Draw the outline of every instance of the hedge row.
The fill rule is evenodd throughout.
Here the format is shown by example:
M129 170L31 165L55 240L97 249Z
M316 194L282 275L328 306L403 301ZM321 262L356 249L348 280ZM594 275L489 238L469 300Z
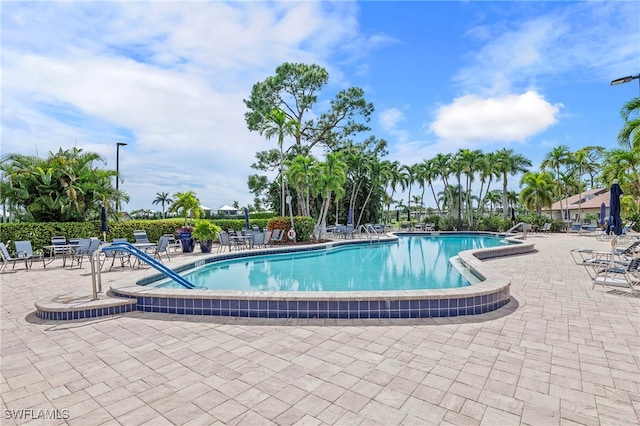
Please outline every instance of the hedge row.
M103 235L100 229L101 221L90 221L88 222L10 223L0 223L0 242L30 240L35 251L39 250L44 246L51 244L51 236L65 236L69 238L84 238L97 237L103 240ZM150 241L158 241L163 234L173 234L183 223L183 219L167 219L165 220L133 220L121 222L109 222L106 234L106 241L110 241L114 238L127 238L131 242L135 241L132 231L141 229L145 230ZM290 218L257 219L250 219L250 226L257 226L261 229L265 228L272 229L276 227L288 231L290 227ZM302 217L295 217L294 221L299 241L309 241L314 223L312 218ZM210 221L224 230L232 229L238 232L245 227L245 219L211 219ZM9 249L13 252L13 244Z

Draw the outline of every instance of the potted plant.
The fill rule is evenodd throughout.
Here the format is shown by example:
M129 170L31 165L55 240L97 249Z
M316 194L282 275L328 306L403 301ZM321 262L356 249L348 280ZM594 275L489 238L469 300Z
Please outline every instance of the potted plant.
M193 252L193 239L192 235L194 228L193 226L186 225L179 228L175 231L177 237L181 242L183 253L188 253Z
M201 252L206 253L210 253L212 248L213 241L217 239L219 231L220 233L221 228L207 220L200 220L195 223L194 231L193 229L192 237L198 240L200 244Z

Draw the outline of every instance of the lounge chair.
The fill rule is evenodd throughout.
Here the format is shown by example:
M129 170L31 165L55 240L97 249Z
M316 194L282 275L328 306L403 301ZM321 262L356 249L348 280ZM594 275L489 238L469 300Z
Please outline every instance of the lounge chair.
M626 260L634 256L636 252L640 251L640 240L638 240L626 247L616 247L613 251L609 251L590 249L572 249L570 252L576 264L580 264L583 265L593 259L612 254Z
M6 246L4 243L0 243L0 256L2 259L2 267L0 271L3 271L9 263L13 263L12 269L15 268L15 262L24 262L26 270L29 270L30 266L32 262L32 255L28 256L26 252L22 252L18 251L15 256L11 256L8 251Z
M578 222L571 224L571 226L568 230L568 232L573 233L577 233L581 232L582 228L582 224Z
M626 286L633 289L633 284L640 283L640 256L632 259L626 267L616 266L605 268L598 271L593 280L593 289L596 285L621 286Z
M548 233L546 232L551 232L551 228L552 224L550 223L544 223L542 227L540 229L539 227L539 232Z

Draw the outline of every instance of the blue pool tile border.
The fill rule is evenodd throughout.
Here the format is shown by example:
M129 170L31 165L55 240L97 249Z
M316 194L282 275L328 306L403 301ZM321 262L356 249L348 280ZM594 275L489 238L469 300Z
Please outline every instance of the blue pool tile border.
M451 317L482 314L496 310L510 302L509 286L493 293L489 293L482 296L395 300L380 300L376 299L355 301L343 300L336 301L328 300L257 300L229 298L185 297L157 297L133 296L115 291L114 296L135 298L137 311L152 312L189 315L266 318L324 318L347 319L379 319Z
M54 310L36 309L36 317L46 320L54 320L59 321L87 319L96 318L104 316L110 316L132 312L137 310L137 304L128 304L98 308L90 308L74 310L64 310L56 311Z
M107 307L56 311L52 309L37 309L36 316L46 320L70 320L91 318L137 311L186 315L265 318L389 319L432 318L464 316L484 314L503 307L511 301L509 280L482 265L481 259L506 256L534 251L534 244L514 244L507 246L463 252L459 255L465 264L480 275L493 280L493 284L480 289L481 285L471 293L463 291L459 294L443 293L437 294L427 290L417 292L411 295L393 292L371 293L333 298L321 297L317 299L303 294L292 297L274 294L245 294L238 296L233 293L228 295L198 294L191 290L179 290L161 294L140 294L153 289L144 286L165 277L158 274L142 279L134 287L110 288L113 296L129 299L136 302ZM327 249L325 245L315 246L269 249L256 252L244 252L228 253L196 261L174 269L178 273L209 263L252 256ZM330 243L330 247L353 244L371 244L371 241L356 240ZM387 240L372 243L384 244L395 242Z

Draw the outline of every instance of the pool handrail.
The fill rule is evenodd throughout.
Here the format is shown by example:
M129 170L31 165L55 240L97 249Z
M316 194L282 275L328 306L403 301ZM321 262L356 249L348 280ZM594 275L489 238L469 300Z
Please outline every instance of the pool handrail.
M92 272L93 294L94 300L97 299L97 291L101 291L101 279L100 266L95 263L99 261L99 252L116 251L124 251L144 262L187 289L192 289L196 287L193 284L148 254L128 242L115 242L108 246L102 247L93 254L92 261ZM96 286L99 290L96 291Z
M371 233L372 231L376 236L378 241L380 240L380 236L373 226L370 226L360 225L358 229L359 233L359 235L361 234L360 230L364 230L368 237L368 239L371 243L373 241L373 237Z

